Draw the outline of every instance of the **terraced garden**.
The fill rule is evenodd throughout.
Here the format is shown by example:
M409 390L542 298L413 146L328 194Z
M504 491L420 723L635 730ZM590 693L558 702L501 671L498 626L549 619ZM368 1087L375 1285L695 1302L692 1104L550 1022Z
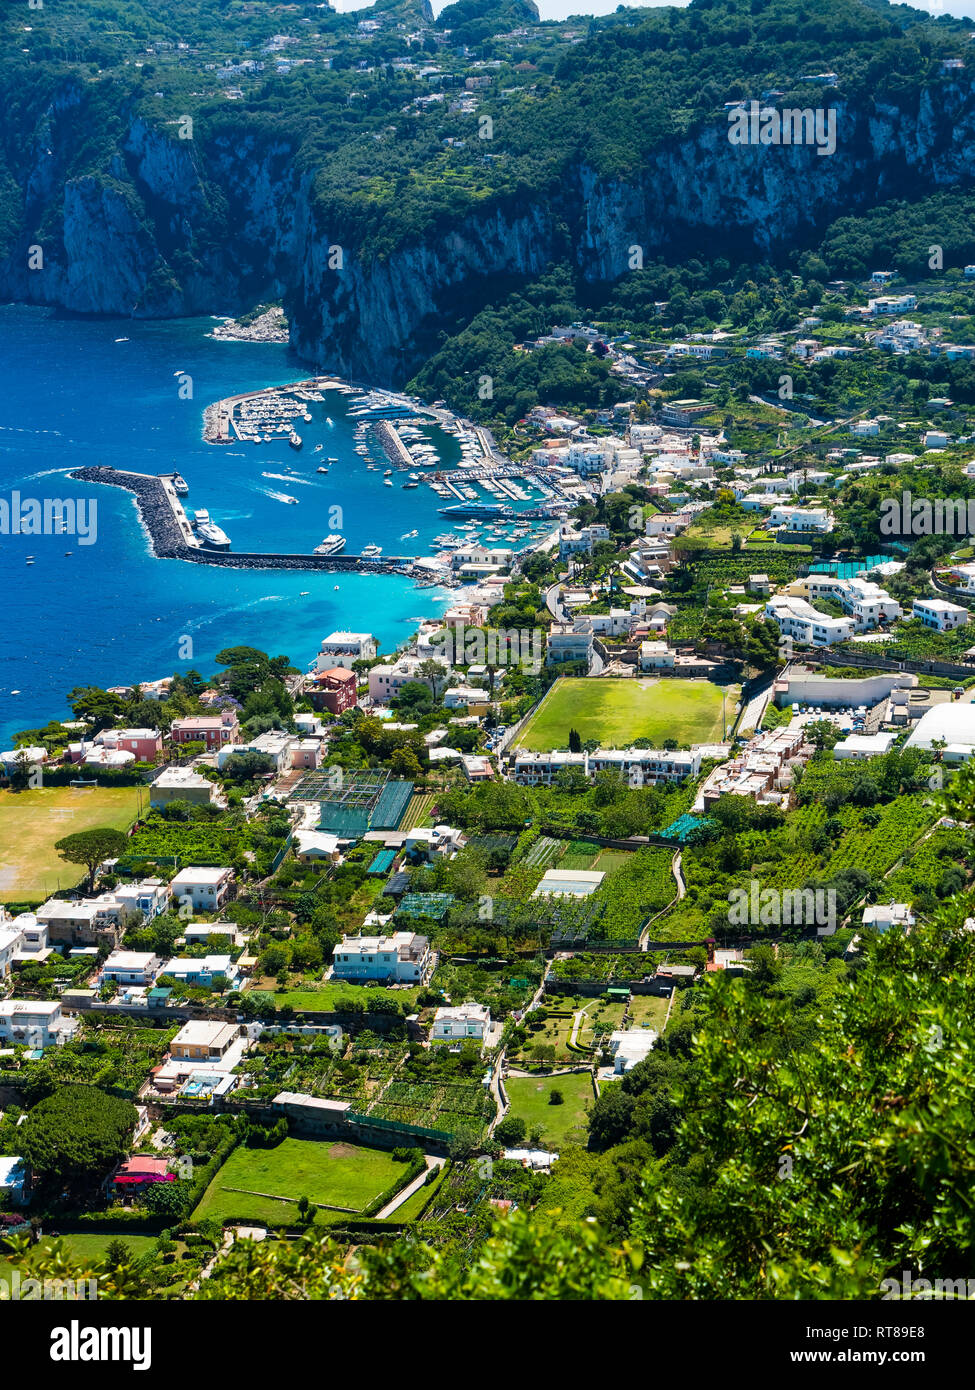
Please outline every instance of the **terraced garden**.
M479 1131L492 1111L485 1089L480 1082L440 1083L426 1083L392 1081L386 1088L380 1100L372 1105L368 1113L374 1117L451 1132L466 1130Z

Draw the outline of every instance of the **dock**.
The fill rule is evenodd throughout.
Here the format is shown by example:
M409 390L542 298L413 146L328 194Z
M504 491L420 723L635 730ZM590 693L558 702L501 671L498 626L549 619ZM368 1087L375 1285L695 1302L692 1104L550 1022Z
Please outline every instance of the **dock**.
M229 568L291 570L400 574L430 582L430 569L418 564L418 556L382 556L375 558L346 554L327 556L310 553L219 552L201 545L192 530L172 485L173 474L153 475L120 471L104 465L74 470L69 476L76 480L121 488L133 494L136 499L142 523L150 538L152 552L155 556Z

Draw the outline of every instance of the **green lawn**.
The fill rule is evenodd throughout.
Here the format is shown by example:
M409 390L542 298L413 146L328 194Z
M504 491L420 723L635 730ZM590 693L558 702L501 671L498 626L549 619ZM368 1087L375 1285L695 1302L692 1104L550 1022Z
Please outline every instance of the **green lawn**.
M408 1165L394 1161L388 1152L344 1143L288 1138L272 1149L237 1147L215 1176L193 1214L196 1220L207 1218L276 1223L295 1217L295 1201L305 1195L313 1202L358 1213L399 1180L407 1181Z
M587 1138L586 1107L592 1102L594 1095L590 1073L586 1072L544 1077L510 1077L505 1080L504 1087L510 1101L510 1110L505 1114L523 1119L529 1131L536 1125L541 1125L543 1143L556 1146L567 1143L584 1144ZM549 1103L549 1095L556 1089L562 1092L565 1101L560 1106Z
M129 829L137 815L140 791L139 787L41 788L17 792L0 790L0 844L4 846L0 870L0 902L40 902L59 888L73 887L84 877L84 868L62 861L53 847L56 841L70 834L93 828Z
M97 1262L104 1256L109 1245L114 1241L120 1241L128 1247L135 1260L154 1249L157 1239L156 1235L96 1232L81 1232L70 1232L57 1236L46 1234L38 1245L32 1250L25 1263L19 1265L23 1279L28 1277L29 1268L49 1244L60 1243L68 1254L82 1260ZM0 1253L0 1278L10 1279L13 1267Z
M516 746L532 751L549 751L568 746L570 727L577 730L583 742L594 738L603 748L628 747L637 739L647 738L658 749L667 738L682 743L718 741L723 737L722 696L730 727L740 687L734 686L721 687L707 681L649 677L629 679L562 678L556 681L521 734Z
M303 984L297 983L280 992L274 979L265 977L255 981L250 988L273 994L276 1008L288 1005L297 1010L320 1011L333 1011L337 1000L350 998L361 1001L364 1008L368 1010L370 1002L380 998L384 1000L392 999L400 1005L407 1002L413 1007L419 991L418 987L399 988L392 990L375 986L370 987L341 981L318 983L310 981Z

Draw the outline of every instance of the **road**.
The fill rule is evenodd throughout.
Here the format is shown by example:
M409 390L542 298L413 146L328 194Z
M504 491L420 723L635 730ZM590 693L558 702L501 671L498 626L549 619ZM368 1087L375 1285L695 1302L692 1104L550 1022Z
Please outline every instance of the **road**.
M424 1185L431 1169L442 1167L446 1160L443 1156L424 1154L425 1170L421 1173L404 1188L379 1211L374 1219L379 1220L388 1219L411 1196Z

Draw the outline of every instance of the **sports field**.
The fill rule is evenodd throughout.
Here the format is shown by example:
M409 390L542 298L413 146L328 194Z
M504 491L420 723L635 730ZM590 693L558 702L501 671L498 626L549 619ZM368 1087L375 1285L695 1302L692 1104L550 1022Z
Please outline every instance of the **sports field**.
M359 1213L381 1194L400 1180L405 1183L409 1172L407 1164L394 1161L387 1151L333 1142L288 1138L272 1149L237 1147L209 1185L194 1213L194 1219L240 1220L279 1224L295 1218L294 1202L306 1195L310 1201Z
M530 751L545 752L568 747L570 728L576 729L582 741L597 740L602 748L626 748L638 739L647 739L659 749L667 738L683 744L721 741L723 731L722 702L730 728L740 690L737 685L719 686L708 681L649 677L629 679L563 678L556 681L520 735L515 746Z
M42 788L17 792L0 790L0 902L40 902L59 888L69 888L81 881L85 874L83 867L62 861L53 847L56 841L70 834L93 828L113 828L126 831L135 820L139 805L140 787Z

